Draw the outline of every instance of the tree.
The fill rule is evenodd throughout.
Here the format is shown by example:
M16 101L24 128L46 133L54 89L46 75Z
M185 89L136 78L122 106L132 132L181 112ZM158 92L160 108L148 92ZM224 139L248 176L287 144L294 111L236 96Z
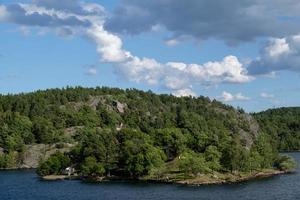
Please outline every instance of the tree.
M272 146L271 140L270 136L264 133L260 133L259 135L254 142L252 149L253 148L258 152L262 159L261 160L261 167L264 168L270 168L273 164L277 156L277 152L276 147Z
M80 166L82 176L93 177L103 176L105 173L105 169L102 163L97 162L96 158L91 156L87 157L86 157L84 161L81 165L81 168Z
M122 157L124 166L127 172L133 177L137 178L144 175L148 174L152 168L161 166L166 158L166 157L162 150L153 146L149 136L141 132L136 131L132 130L123 130L121 136L123 139L121 146Z
M184 150L186 143L186 139L184 135L182 133L180 129L176 128L168 128L164 129L158 129L155 133L155 140L157 145L162 147L166 154L168 159L171 160L173 159L180 154Z
M197 175L199 173L207 173L209 170L210 172L208 165L207 167L207 162L206 164L205 159L202 154L196 153L192 151L186 151L180 156L179 163L179 169L188 175L189 174Z
M211 146L213 145L209 146L208 146L204 153L204 156L208 166L211 170L213 170L217 171L221 169L221 167L220 160L222 156L221 152L219 152L216 146Z
M97 161L102 163L105 169L109 176L111 170L117 167L118 159L118 148L117 140L114 133L109 129L89 128L87 128L82 131L81 135L83 135L82 141L79 145L77 154L79 154L80 155L75 155L75 157L84 158L88 157L92 157L96 159Z
M41 176L52 175L57 174L61 174L63 170L68 167L71 163L69 156L66 155L60 152L57 152L48 158L45 162L41 162L38 167L37 169L37 173Z
M237 137L233 139L232 139L229 144L226 144L223 148L222 154L221 163L222 164L224 169L229 170L232 172L235 171L247 171L248 169L249 161L248 163L249 157L249 153L247 149L240 144L240 142Z
M53 123L50 121L44 118L40 117L36 117L33 122L32 132L33 132L38 143L52 143L57 142L59 137L58 132L53 126Z

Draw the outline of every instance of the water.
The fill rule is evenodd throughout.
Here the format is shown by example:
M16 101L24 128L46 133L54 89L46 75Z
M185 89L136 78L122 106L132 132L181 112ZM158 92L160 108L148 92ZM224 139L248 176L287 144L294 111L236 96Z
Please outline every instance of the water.
M284 175L239 184L225 185L197 186L188 186L161 184L131 183L121 182L115 182L95 184L89 184L78 181L56 181L52 182L42 181L35 175L34 171L4 171L0 172L0 200L10 200L14 199L31 200L55 200L59 199L70 200L83 200L87 199L112 200L137 200L148 199L163 200L167 199L178 200L189 200L193 199L206 200L234 200L238 199L249 200L256 200L260 199L265 200L300 200L300 168L298 168L298 173L294 174ZM300 166L300 153L290 153L297 160Z

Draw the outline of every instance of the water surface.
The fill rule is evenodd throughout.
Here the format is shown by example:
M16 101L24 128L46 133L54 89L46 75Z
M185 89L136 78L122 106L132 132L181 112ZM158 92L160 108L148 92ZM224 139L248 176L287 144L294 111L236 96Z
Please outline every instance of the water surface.
M109 200L139 200L146 199L164 200L168 199L177 200L190 200L194 199L205 200L235 200L239 199L246 200L300 200L300 153L290 153L298 162L298 169L296 174L282 175L265 179L238 184L224 185L198 186L186 186L167 184L153 184L139 183L117 182L94 184L89 184L78 181L59 181L49 182L40 180L33 171L0 171L0 200L13 200L17 199L28 200L54 200L58 199L71 200L86 200L90 199Z

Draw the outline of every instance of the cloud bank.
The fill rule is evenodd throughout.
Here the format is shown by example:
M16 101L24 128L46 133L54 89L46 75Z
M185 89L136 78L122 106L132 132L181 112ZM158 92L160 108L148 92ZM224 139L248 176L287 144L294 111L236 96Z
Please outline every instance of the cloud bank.
M150 31L153 26L159 25L164 27L172 33L174 38L185 36L191 36L197 39L205 39L212 38L224 40L229 44L236 44L246 41L251 41L260 37L283 37L287 35L293 35L300 32L299 19L300 2L297 0L224 0L190 0L186 1L180 0L153 0L149 1L133 0L121 0L121 2L114 12L111 18L106 21L106 26L108 30L119 33L134 34Z
M33 0L32 3L22 4L0 4L0 23L10 23L18 25L28 34L28 28L37 27L46 32L50 30L63 37L71 35L87 38L95 43L97 52L100 58L100 62L111 63L119 76L133 82L154 85L167 89L175 95L179 96L196 95L193 89L199 86L207 86L225 83L246 83L252 81L256 75L266 75L275 74L276 71L287 70L300 72L300 27L298 23L300 4L297 0L289 0L285 1L277 0L242 0L238 1L230 0L219 1L215 0L192 0L188 1L176 0L154 0L150 1L130 0L123 0L112 14L108 14L101 5L94 3L88 3L75 0ZM118 33L137 34L146 31L152 31L162 27L173 33L173 37L165 41L167 45L174 46L186 38L204 39L213 38L221 39L229 44L237 44L241 42L249 41L266 36L271 38L261 51L259 57L253 60L246 66L235 55L229 55L220 60L203 63L192 63L170 62L162 63L153 58L139 57L124 48L122 40ZM223 91L223 101L246 100L248 99L240 93L234 95ZM91 70L89 74L94 75L97 71Z
M35 0L30 4L12 4L0 6L0 21L3 23L12 23L27 27L36 27L45 28L68 34L78 35L91 39L96 45L101 62L112 63L115 67L118 74L130 81L152 85L157 85L168 89L174 94L180 96L190 95L194 96L195 92L192 89L193 86L202 85L209 85L223 83L244 83L253 80L252 76L247 75L247 70L236 56L230 55L219 61L212 61L201 64L190 64L174 62L161 63L155 59L146 57L140 58L123 48L122 39L117 35L107 30L104 25L106 21L106 13L102 5L81 2L74 0L61 1L55 0Z

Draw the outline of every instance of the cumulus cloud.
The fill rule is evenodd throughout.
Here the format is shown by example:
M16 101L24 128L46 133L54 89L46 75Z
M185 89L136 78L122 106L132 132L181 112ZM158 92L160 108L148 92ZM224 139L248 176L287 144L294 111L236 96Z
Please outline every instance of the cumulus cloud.
M189 88L184 88L186 89L181 89L176 91L172 93L174 96L180 97L189 96L194 96L192 97L196 96L196 94L193 90Z
M215 85L221 83L244 83L253 80L253 77L247 75L245 68L243 66L235 56L227 56L221 61L208 62L203 64L188 64L175 62L161 63L153 59L146 58L130 57L129 60L118 65L118 73L122 73L123 77L127 77L130 81L141 82L153 85L157 84L161 84L168 89L173 90L181 90L191 86L204 85Z
M125 78L130 81L152 85L156 85L166 88L176 95L181 96L190 95L194 96L195 92L190 88L200 85L213 85L221 83L244 83L253 80L253 77L248 75L247 70L237 57L230 55L219 61L212 61L201 64L173 62L162 63L152 58L142 57L137 56L123 48L122 39L117 35L107 30L104 25L106 19L106 15L103 7L97 4L84 3L73 0L68 0L69 4L60 3L56 0L36 0L31 4L12 4L5 6L1 6L1 15L6 16L5 22L12 23L27 27L38 27L45 28L56 31L60 36L64 36L72 34L77 34L91 40L95 43L101 62L112 63L116 70L117 74ZM138 15L147 15L147 13L139 13L141 10L132 8ZM88 71L91 76L98 72L95 69ZM234 99L243 99L242 95L237 94ZM70 5L71 1L74 4Z
M142 58L135 56L130 52L124 49L121 38L105 29L102 23L97 23L87 30L87 35L97 43L97 50L101 58L101 61L114 63L118 74L127 79L139 83L145 83L151 85L157 85L161 84L162 86L175 92L180 91L184 91L192 85L207 85L223 83L244 83L253 80L253 77L247 75L247 71L240 61L234 56L227 56L221 61L208 62L203 64L188 64L176 62L161 63L154 59L146 57Z
M250 100L250 98L246 96L242 95L242 93L232 94L228 92L225 91L224 90L220 99L223 101L227 102L236 101L243 101Z
M106 62L121 62L126 60L130 57L132 57L129 52L122 49L122 40L117 36L110 33L103 29L103 26L100 24L93 24L93 26L87 30L87 33L90 38L96 42L97 46L97 51L101 56L103 61Z
M263 74L271 74L277 71L287 70L291 71L300 72L300 33L299 35L295 35L287 37L281 38L271 38L261 51L260 56L256 60L252 61L248 69L249 73L254 75Z
M299 21L292 19L299 18L300 2L297 0L290 0L286 1L278 0L238 0L225 0L221 1L217 0L191 0L187 1L177 0L153 0L149 1L133 0L121 0L121 2L114 12L111 18L107 21L106 26L111 31L120 33L135 34L148 31L155 25L159 24L168 30L173 33L174 38L184 35L192 36L198 39L217 38L225 41L230 44L234 44L246 41L251 41L259 37L282 37L286 35L297 34L300 30L298 23Z

